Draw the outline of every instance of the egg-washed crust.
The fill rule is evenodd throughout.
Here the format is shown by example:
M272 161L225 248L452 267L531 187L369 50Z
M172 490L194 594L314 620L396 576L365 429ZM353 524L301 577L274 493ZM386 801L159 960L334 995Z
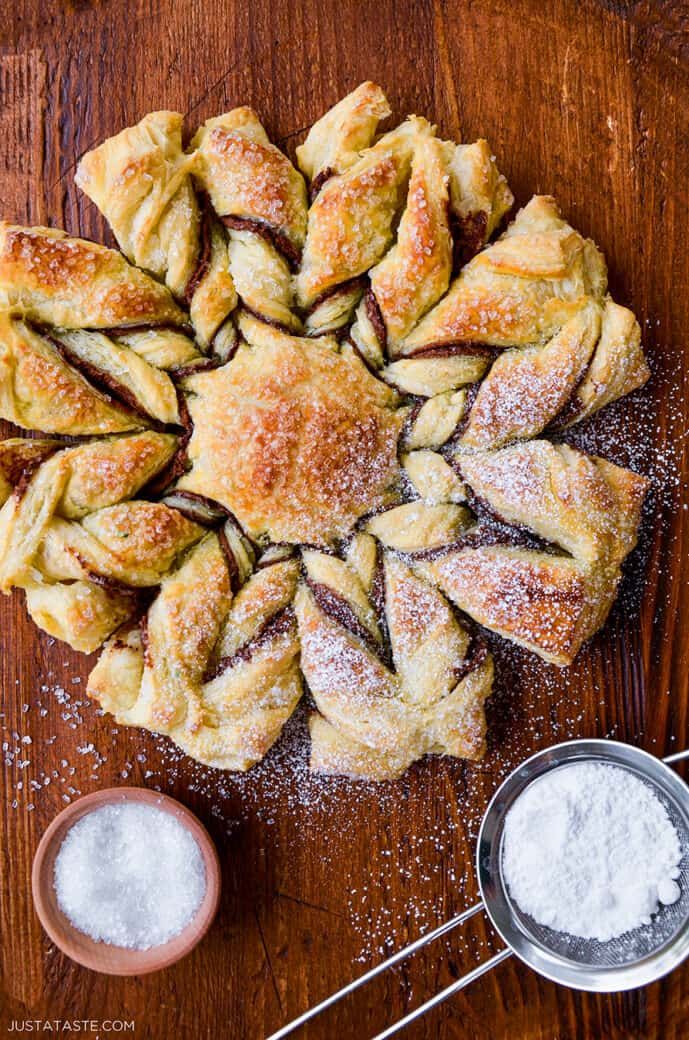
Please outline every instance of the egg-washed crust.
M81 157L75 180L108 220L121 252L52 229L0 224L0 417L43 436L0 442L0 590L24 589L29 614L43 630L85 653L104 647L87 689L120 722L165 734L196 760L223 769L247 770L274 745L307 684L315 706L310 722L312 770L373 779L393 779L427 753L477 760L486 750L485 701L492 689L494 664L481 627L564 667L604 622L638 533L647 481L631 471L548 439L644 384L648 376L637 318L609 296L603 254L567 222L550 196L536 196L509 221L514 199L488 143L442 141L432 124L417 114L388 129L389 105L380 87L366 81L315 122L296 151L296 164L272 143L256 112L243 106L207 120L186 144L181 113L154 111Z
M397 443L405 415L394 408L398 395L370 374L354 353L340 351L337 344L292 337L249 317L239 320L244 342L228 365L217 371L188 378L189 406L195 429L188 450L192 468L179 482L180 487L221 501L253 538L267 537L276 542L329 543L346 534L359 516L388 504L398 472Z
M71 238L62 230L50 228L25 228L2 222L0 226L0 306L22 313L32 320L59 327L107 329L127 326L168 324L183 327L188 320L167 289L142 271L131 265L116 251L79 238Z

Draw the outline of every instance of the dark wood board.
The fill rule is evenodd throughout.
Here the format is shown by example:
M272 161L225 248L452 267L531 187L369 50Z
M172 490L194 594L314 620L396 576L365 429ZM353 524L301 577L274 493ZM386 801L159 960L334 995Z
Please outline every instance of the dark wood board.
M500 653L498 691L492 701L490 755L480 767L427 760L398 782L378 787L307 779L301 718L264 768L239 780L200 769L145 733L114 728L79 696L92 661L52 643L28 622L19 595L1 602L3 793L0 809L1 1029L29 1019L134 1020L136 1039L262 1038L394 949L475 901L474 844L479 817L499 779L526 754L568 736L614 735L661 754L688 744L689 594L685 373L689 368L689 4L670 0L445 0L319 0L105 0L99 3L7 0L0 17L0 212L9 220L55 224L110 243L104 222L73 185L74 164L85 149L154 109L171 108L186 112L188 128L239 103L255 106L275 140L290 151L316 116L364 78L381 82L398 117L413 111L437 121L443 133L487 137L521 203L536 191L555 194L569 220L599 243L608 258L613 293L638 313L655 375L647 391L600 417L584 439L616 459L645 464L655 477L644 542L611 621L567 672L537 664L527 655ZM198 812L217 840L223 864L224 892L220 915L206 942L183 963L158 975L128 981L91 974L62 958L41 931L30 900L30 865L40 835L68 796L116 783L159 785ZM572 1040L579 1037L680 1039L689 1033L689 965L658 984L620 996L587 996L559 989L510 960L407 1031L410 1040ZM447 937L303 1032L311 1040L366 1040L499 947L488 927L475 918L462 937Z

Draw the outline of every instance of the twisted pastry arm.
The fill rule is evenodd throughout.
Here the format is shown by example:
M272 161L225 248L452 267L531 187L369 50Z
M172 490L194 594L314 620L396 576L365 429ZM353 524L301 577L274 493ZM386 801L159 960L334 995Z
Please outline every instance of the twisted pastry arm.
M21 320L0 311L0 416L26 429L34 429L57 434L85 435L118 433L138 428L147 423L144 417L121 404L105 391L98 388L66 361L54 343Z
M133 588L157 583L182 549L200 537L203 530L163 504L128 500L169 462L178 441L173 435L148 432L66 448L54 442L28 442L37 446L30 452L15 441L5 442L0 449L0 464L5 482L13 484L0 511L0 590L7 593L14 587L24 588L29 612L40 627L76 648L90 653L137 608Z
M607 404L643 385L650 375L641 347L639 326L632 313L607 298L603 306L590 300L546 345L506 351L495 360L465 412L462 432L457 444L464 450L496 449L512 439L536 436L546 428L569 426L586 418Z
M456 605L484 626L528 648L551 662L569 665L582 645L603 623L614 600L621 575L621 564L635 545L648 480L605 460L589 457L566 446L533 440L491 453L461 457L461 472L480 522L462 533L452 548L416 554L419 571L438 584Z
M136 266L150 271L165 282L173 295L181 299L196 266L200 225L200 215L190 178L191 159L182 150L182 116L176 112L160 111L147 114L138 124L124 129L81 157L75 176L75 182L96 204L109 222L122 251Z
M0 221L0 307L17 310L34 321L61 328L113 329L125 326L166 325L183 328L188 320L167 289L144 272L129 264L122 254L98 244L69 236L62 230L42 227L24 228Z
M536 196L518 214L501 238L479 254L463 268L446 295L422 320L404 341L399 350L405 355L414 355L430 347L453 346L461 353L463 344L482 344L503 348L540 343L554 334L589 296L601 302L606 289L607 275L604 260L592 241L586 240L561 218L554 200L546 196Z
M52 433L87 434L117 433L148 426L181 422L176 390L166 369L188 364L201 357L184 332L186 318L166 288L129 264L119 253L47 228L20 228L0 223L0 415L24 427Z
M431 136L434 130L427 121L417 117L411 118L382 137L341 174L331 177L322 187L309 210L307 235L302 262L297 278L297 295L300 306L308 310L336 291L345 293L349 302L354 302L352 282L380 260L393 242L393 227L408 179L415 147L422 138ZM312 316L309 331L318 331Z
M255 573L232 599L235 568L219 536L211 532L192 549L178 570L166 576L144 622L137 628L122 631L107 645L89 680L88 693L122 724L142 726L166 734L197 760L219 768L245 770L262 758L278 736L301 696L295 621L289 607L296 582L296 563L289 560L276 561Z
M453 266L464 264L483 245L514 201L485 141L463 146L435 139L433 126L415 116L373 143L378 121L390 112L381 88L369 82L362 84L315 123L296 155L303 171L310 180L312 197L304 259L297 281L298 301L307 311L306 330L312 335L346 326L362 295L351 336L371 364L381 368L388 351L393 355L424 313L446 292ZM370 270L370 288L360 277ZM393 228L401 213L398 229Z
M474 256L489 240L513 206L514 197L503 174L499 170L487 140L480 139L470 144L456 144L444 142L449 178L451 224L454 243L454 270L458 270Z
M108 221L122 250L131 262L163 279L176 299L187 303L198 342L207 349L226 319L236 306L237 298L230 272L225 238L204 199L197 197L192 178L195 157L184 153L182 146L182 114L163 111L148 114L137 124L122 131L82 157L75 178L77 184L95 203Z
M366 357L379 368L388 356L394 359L404 352L404 341L424 315L446 293L453 269L457 270L479 251L512 205L513 198L484 140L471 145L457 145L430 137L420 137L414 148L406 204L397 230L395 244L369 272L370 287L357 311L352 337ZM436 358L435 367L442 365Z
M312 126L303 144L296 148L297 161L300 169L310 182L312 200L330 177L343 173L357 162L361 152L372 144L379 122L391 115L391 110L381 87L367 80L336 104Z
M192 142L195 175L209 196L214 210L228 231L230 268L236 289L245 306L265 320L298 332L302 323L294 311L292 271L299 263L305 235L307 206L305 185L301 176L286 157L270 141L256 114L250 108L242 107L207 121L197 132Z
M546 429L563 427L586 418L610 402L644 384L650 375L641 346L639 325L631 312L605 297L606 277L603 260L595 248L561 219L552 199L535 197L502 236L465 267L444 298L400 345L401 356L382 369L381 377L404 392L423 398L445 395L473 383L452 436L463 450L493 450L514 439L536 436Z
M492 686L492 663L457 620L443 595L416 575L399 559L377 551L373 537L361 534L350 547L347 561L313 551L303 554L305 573L295 600L301 645L301 666L319 710L310 723L312 743L311 767L316 771L377 779L397 777L416 759L428 753L446 753L457 757L480 758L484 751L485 721L482 705ZM387 661L383 631L389 636L392 658Z
M421 137L413 151L406 205L397 230L396 241L380 261L369 271L370 287L357 311L357 320L352 331L352 337L364 354L382 366L387 350L394 352L396 346L411 330L426 311L443 295L449 284L452 268L452 242L449 226L449 192L443 144L435 137Z

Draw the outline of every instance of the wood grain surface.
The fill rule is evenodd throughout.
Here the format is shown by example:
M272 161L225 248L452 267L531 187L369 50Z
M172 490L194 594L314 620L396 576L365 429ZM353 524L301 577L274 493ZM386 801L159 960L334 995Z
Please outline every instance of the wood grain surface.
M200 769L148 734L115 728L79 695L93 661L49 641L28 621L19 595L1 602L3 795L0 811L0 926L2 934L0 1030L28 1020L93 1020L104 1037L109 1019L134 1021L136 1039L262 1038L396 948L475 901L474 844L480 815L499 779L527 753L569 736L615 735L662 755L688 744L689 594L685 373L689 368L689 6L678 0L635 2L583 0L293 0L104 0L100 2L7 0L0 19L0 210L7 219L64 226L73 232L111 242L100 215L72 184L76 160L88 147L157 108L184 111L190 132L203 120L243 102L255 106L275 140L291 152L315 117L364 78L381 82L398 117L414 111L435 120L446 135L487 136L520 203L536 191L554 193L569 219L607 253L613 292L639 314L655 377L647 390L603 415L577 437L611 457L645 467L654 478L644 540L611 621L567 672L536 663L528 654L500 653L498 689L490 707L490 752L479 768L438 760L419 763L401 781L377 787L307 778L300 717L266 765L240 779ZM43 935L30 902L30 865L40 834L68 798L116 783L156 785L194 808L218 842L225 880L221 913L206 942L185 961L159 975L123 980L89 973L66 960ZM559 989L510 960L406 1032L410 1040L574 1040L578 1038L682 1038L689 1034L689 964L655 986L618 996L588 996ZM488 927L476 918L463 933L438 942L303 1032L311 1040L366 1040L500 947Z

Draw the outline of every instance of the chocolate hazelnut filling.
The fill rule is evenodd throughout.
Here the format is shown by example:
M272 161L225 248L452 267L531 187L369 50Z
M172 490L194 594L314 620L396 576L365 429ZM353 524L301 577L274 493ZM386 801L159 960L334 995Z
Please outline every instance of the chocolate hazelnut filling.
M186 285L183 296L186 305L190 306L194 295L196 291L208 272L212 255L212 210L209 197L205 191L197 190L196 195L200 213L199 238L198 254L195 268Z
M485 499L478 495L467 484L466 489L466 496L467 504L477 518L479 524L489 525L496 529L503 529L513 545L547 552L560 551L557 546L534 533L527 527L509 520L492 507ZM455 467L457 471L461 477L461 469Z
M402 446L403 446L409 438L413 430L414 425L427 399L422 397L416 397L413 401L408 414L401 429L398 444L398 456Z
M307 578L306 583L318 606L326 615L349 632L363 643L366 648L377 657L382 659L383 648L374 637L368 629L359 619L347 600L337 592L326 584L313 581Z
M453 670L455 682L458 683L464 679L470 674L475 671L484 663L488 656L489 652L488 646L479 634L473 634L469 645L467 654L463 662L456 666Z
M289 631L295 620L294 610L291 606L287 606L267 620L258 630L256 634L232 654L220 659L215 666L208 671L204 677L204 682L209 682L237 664L249 661L260 648Z
M453 274L457 274L482 248L487 239L487 231L488 217L484 210L462 216L452 214L450 218L450 229L453 242Z
M379 651L379 655L388 668L394 670L386 608L386 587L383 548L380 542L376 540L376 556L373 577L370 592L370 597L383 638L383 646Z
M265 551L256 564L256 570L264 570L293 558L296 553L295 547L288 543L272 543Z
M212 357L206 357L168 370L168 375L174 380L179 380L198 373L212 370L222 366L226 361L216 356Z
M273 246L284 258L293 272L298 269L301 259L301 252L283 231L254 218L227 215L220 218L223 224L230 229L240 231L248 231L261 236Z
M230 546L226 535L223 529L219 529L217 533L218 540L225 559L228 570L231 593L235 596L241 586L241 578L239 568L234 554Z
M185 322L179 325L169 322L143 322L137 324L91 328L84 331L99 332L104 335L115 338L126 336L131 334L142 333L152 331L166 331L178 333L194 338L194 330L191 324Z
M226 530L228 525L234 528L236 535L250 546L255 552L257 548L255 541L250 537L234 514L229 510L225 509L225 524L217 532L220 545L226 559L230 575L231 590L235 595L239 590L242 584L242 578L236 556L230 544Z
M16 459L4 468L4 473L9 483L13 485L12 493L17 502L22 500L34 476L43 463L64 446L50 445L41 454L29 460Z
M514 544L508 532L487 527L481 528L477 526L471 528L454 541L430 548L413 550L404 554L413 560L426 561L437 559L463 549L470 549L481 548L494 545L510 545Z
M165 429L165 425L152 417L142 406L132 391L121 383L113 376L77 355L66 345L54 336L43 326L33 326L34 330L54 348L67 364L78 372L111 403L136 416L145 420L146 424L155 430L161 431Z
M227 519L229 514L225 507L211 499L194 492L183 490L174 490L162 500L165 504L175 509L193 522L205 526L213 526Z
M189 470L190 464L188 453L188 445L193 432L193 426L186 399L177 386L176 389L180 422L184 432L178 437L178 446L170 461L145 487L140 493L140 497L147 498L156 498L161 494L176 480Z
M309 191L309 198L311 205L327 181L332 177L336 175L336 171L330 167L324 167L316 176L311 183Z
M360 275L339 283L330 287L319 294L308 308L307 313L312 314L325 302L339 295L344 295L360 289L363 294L368 278L364 275Z
M584 404L578 396L579 389L585 380L590 370L595 353L594 349L587 363L583 368L581 373L565 403L559 411L551 420L547 427L547 432L555 432L563 429L577 418L584 409Z
M110 642L110 648L114 650L131 650L133 649L125 637L129 635L137 626L131 622L127 622L119 628ZM142 630L143 617L139 623L140 635Z
M383 353L387 355L387 331L383 315L378 302L372 289L369 287L364 297L366 314L373 328Z
M263 323L280 331L289 335L298 335L300 334L287 324L273 318L269 317L250 307L242 299L242 309Z
M90 567L87 561L76 551L72 549L68 549L68 551L85 571L89 581L109 591L132 597L138 597L139 589L115 578L102 574Z
M457 341L440 344L431 344L423 346L400 359L403 360L421 358L435 358L452 357L458 355L477 357L484 357L492 361L502 352L503 348L467 341Z
M481 384L480 381L472 384L466 392L464 409L460 420L451 436L443 447L443 453L450 465L458 471L455 461L451 453L452 448L457 445L466 431L469 424L472 409L479 393Z

